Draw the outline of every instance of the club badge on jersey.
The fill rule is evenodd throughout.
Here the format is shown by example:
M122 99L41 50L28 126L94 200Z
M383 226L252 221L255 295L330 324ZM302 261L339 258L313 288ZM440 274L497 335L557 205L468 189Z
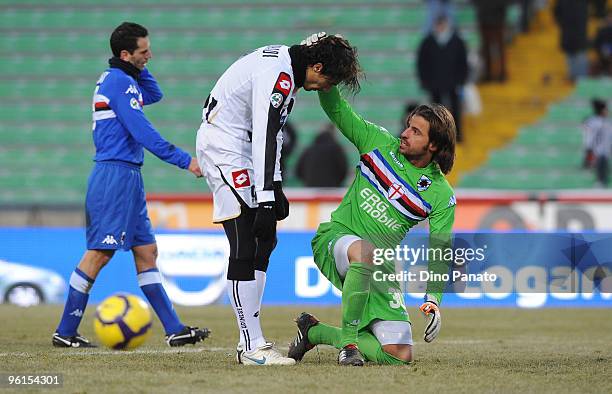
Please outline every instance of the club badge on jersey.
M417 188L420 192L424 191L428 189L432 182L430 178L423 174L420 178L417 183Z

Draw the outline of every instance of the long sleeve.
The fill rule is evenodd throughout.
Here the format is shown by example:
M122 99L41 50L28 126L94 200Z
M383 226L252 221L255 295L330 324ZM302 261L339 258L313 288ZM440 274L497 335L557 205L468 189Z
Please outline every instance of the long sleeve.
M439 249L442 251L452 248L452 229L454 222L454 217L456 201L454 194L442 195L431 214L429 218L429 230L430 228L429 248L433 250ZM447 274L451 266L452 262L444 259L445 254L443 251L440 259L435 258L428 261L428 271L438 274ZM427 284L426 293L434 296L440 305L442 299L442 295L446 286L446 282L430 280ZM453 192L449 187L450 193Z
M138 81L137 81L141 90L144 105L149 105L157 102L161 100L163 96L163 94L155 78L150 73L146 67L141 72Z
M165 140L160 134L146 118L142 108L142 103L135 91L130 89L130 80L126 77L118 81L118 89L116 89L108 104L112 110L116 113L118 119L123 126L132 136L135 140L160 159L184 169L188 167L192 158L188 153Z
M279 132L278 132L276 137L277 145L277 150L275 162L274 179L274 181L282 181L281 156L283 144L284 137L283 136L283 132L281 131Z
M427 41L428 37L426 37L420 44L418 49L416 66L420 84L423 89L428 89L430 84L429 82L428 69L427 65L428 61L428 54L427 47L428 49Z
M464 41L457 35L458 47L458 56L457 60L458 72L457 74L459 85L463 85L466 83L468 75L467 52L466 46Z
M282 136L280 140L277 134L281 134L282 118L281 114L283 106L289 95L293 86L290 75L284 72L268 72L263 72L253 80L252 97L252 158L255 183L255 190L258 202L274 201L273 181L276 179L280 180L280 148L277 144L282 143Z
M365 120L359 115L355 113L347 101L341 97L340 93L337 87L333 87L327 92L319 92L319 98L321 106L329 118L349 141L356 146L360 153L365 153L378 146L386 144L396 139L385 129Z

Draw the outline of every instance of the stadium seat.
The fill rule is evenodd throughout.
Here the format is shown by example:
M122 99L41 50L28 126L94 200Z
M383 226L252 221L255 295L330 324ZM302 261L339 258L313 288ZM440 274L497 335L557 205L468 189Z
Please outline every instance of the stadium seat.
M202 103L220 74L241 55L257 47L273 43L294 44L313 31L322 30L343 34L358 48L366 78L359 95L347 98L366 119L386 127L394 134L399 129L405 103L410 100L422 101L424 96L415 78L415 52L421 39L421 29L425 16L422 0L408 0L382 4L362 2L357 5L350 0L314 0L308 3L298 0L256 0L246 3L234 2L225 4L210 0L134 0L128 3L123 0L107 0L103 6L93 0L85 0L75 3L64 0L10 0L4 2L0 22L5 33L0 38L4 78L0 84L0 184L9 186L0 188L0 202L41 203L82 202L93 155L91 105L96 79L105 68L109 57L108 34L111 28L126 20L136 20L149 28L154 56L149 68L158 79L164 92L161 104L145 108L148 117L165 137L193 154L195 135L200 123ZM288 162L293 164L327 121L320 107L315 93L302 92L290 119L298 129L297 148ZM194 182L191 176L147 154L143 172L148 191L205 191L204 182ZM456 14L469 47L476 48L478 43L473 10L461 3ZM40 173L40 169L58 174L56 183ZM342 139L352 160L356 158L355 149ZM38 163L37 170L28 166L34 159ZM299 184L296 178L286 180L290 184ZM19 177L11 174L19 174L28 182L18 182ZM107 12L107 5L117 12Z
M595 187L594 171L582 169L582 121L592 114L589 101L591 97L606 97L612 89L612 79L586 79L579 81L574 93L561 102L551 105L547 113L535 124L522 128L515 140L505 147L491 153L487 162L480 168L464 176L458 184L462 187L469 187L509 189L582 189Z

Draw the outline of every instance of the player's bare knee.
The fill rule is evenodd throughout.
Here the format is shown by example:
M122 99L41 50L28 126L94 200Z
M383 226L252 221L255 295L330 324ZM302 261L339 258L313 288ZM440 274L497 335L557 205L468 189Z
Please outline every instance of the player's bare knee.
M101 269L110 261L114 254L115 250L87 250L83 256L78 266L82 271L91 277L95 278Z
M407 363L408 363L412 362L413 358L412 357L412 353L411 351L404 355L400 355L399 357L395 357L397 358Z
M412 346L405 344L392 344L388 345L384 345L383 350L388 354L392 356L401 361L408 363L412 361Z
M140 272L152 269L157 268L156 262L158 255L158 249L156 244L150 244L134 247L132 250L134 256L134 260L136 265L137 271Z
M151 244L149 245L145 245L141 247L133 248L135 249L139 248L142 255L144 259L154 262L157 260L158 256L158 251L157 244Z
M356 262L369 264L374 266L374 252L375 248L374 245L367 241L363 240L359 240L352 243L349 247L347 252L349 261L349 263L356 263Z
M93 253L92 259L95 265L96 265L100 268L104 267L111 259L113 256L115 252L114 250L94 250Z

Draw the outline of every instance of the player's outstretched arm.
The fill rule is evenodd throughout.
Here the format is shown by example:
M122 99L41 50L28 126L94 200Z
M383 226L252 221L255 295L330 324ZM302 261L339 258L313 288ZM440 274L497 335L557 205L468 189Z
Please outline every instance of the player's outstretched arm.
M338 87L332 87L328 92L319 91L319 100L321 106L329 118L343 134L346 137L356 146L360 153L364 153L369 151L375 147L389 143L396 139L384 128L367 121L361 116L355 112L348 102L341 95Z
M452 227L454 223L455 201L454 195L450 189L450 194L446 193L440 196L429 218L430 229L429 248L435 250L439 249L444 252L448 248L452 248ZM425 315L427 319L424 335L424 341L430 342L437 338L440 331L442 322L440 308L443 293L447 284L445 281L430 279L428 282L424 302L419 308ZM443 259L447 254L443 252L441 253L432 253L433 256L441 256L440 260L435 258L428 261L428 272L433 272L432 277L437 278L442 277L442 274L448 274L452 261Z
M116 115L119 120L132 136L137 141L153 154L162 160L168 163L173 164L183 169L188 169L192 161L192 157L188 153L165 140L149 121L144 114L138 95L134 92L123 93L129 90L130 79L126 78L118 83L119 88L110 98L109 105Z

